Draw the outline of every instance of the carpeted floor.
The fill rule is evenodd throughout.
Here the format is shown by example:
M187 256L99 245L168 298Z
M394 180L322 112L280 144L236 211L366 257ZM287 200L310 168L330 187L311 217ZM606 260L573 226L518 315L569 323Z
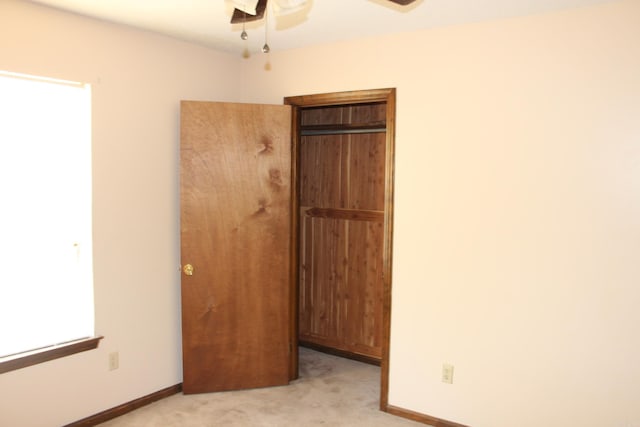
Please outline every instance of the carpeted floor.
M300 378L288 386L229 392L191 395L177 394L100 425L106 427L294 427L317 426L415 427L424 425L378 411L380 372L378 367L301 348L300 353Z

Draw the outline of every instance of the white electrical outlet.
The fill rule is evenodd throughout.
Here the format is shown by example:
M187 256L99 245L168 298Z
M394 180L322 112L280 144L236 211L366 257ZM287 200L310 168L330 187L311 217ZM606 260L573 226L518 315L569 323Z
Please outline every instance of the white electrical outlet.
M115 370L119 368L119 356L118 352L113 352L109 354L109 369L110 371Z
M442 382L445 383L452 384L453 380L454 366L450 364L443 364L442 369Z

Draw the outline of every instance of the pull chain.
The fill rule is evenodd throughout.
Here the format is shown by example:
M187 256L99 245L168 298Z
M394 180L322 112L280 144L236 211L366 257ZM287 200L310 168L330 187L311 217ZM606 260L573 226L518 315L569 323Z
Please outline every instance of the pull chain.
M264 19L265 25L265 43L263 47L262 48L262 52L266 54L267 53L269 53L270 49L269 45L268 44L268 9L266 9L265 12L265 21Z
M242 40L246 40L248 39L248 35L245 28L246 22L246 13L243 9L243 22L242 31L240 36ZM245 9L246 11L246 7L245 5Z

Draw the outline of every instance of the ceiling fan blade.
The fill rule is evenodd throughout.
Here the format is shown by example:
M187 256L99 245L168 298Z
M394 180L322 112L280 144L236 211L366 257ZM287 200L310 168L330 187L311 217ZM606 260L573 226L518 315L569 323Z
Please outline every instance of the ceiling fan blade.
M263 18L265 13L267 4L267 0L259 0L256 9L256 15L248 14L239 9L235 8L230 23L234 24L246 22L255 21Z
M408 5L414 2L416 0L388 0L390 1L397 4L402 5Z

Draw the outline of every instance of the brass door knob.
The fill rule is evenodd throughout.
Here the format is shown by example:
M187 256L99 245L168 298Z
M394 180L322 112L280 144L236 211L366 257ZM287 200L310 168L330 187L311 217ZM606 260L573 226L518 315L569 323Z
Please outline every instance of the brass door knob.
M194 267L190 264L186 264L183 268L184 273L188 276L192 276L194 271Z

